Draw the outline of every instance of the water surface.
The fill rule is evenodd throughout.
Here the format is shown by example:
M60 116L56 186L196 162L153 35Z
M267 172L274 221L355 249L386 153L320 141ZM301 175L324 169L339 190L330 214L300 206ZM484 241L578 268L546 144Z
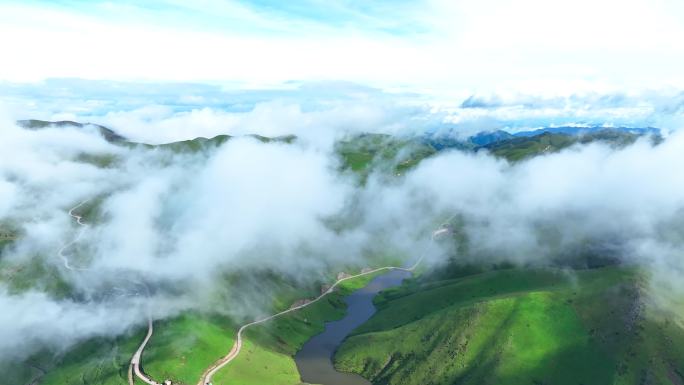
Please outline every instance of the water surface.
M372 385L369 381L356 374L337 372L332 363L332 356L344 339L356 328L368 320L376 311L372 301L376 294L383 290L400 285L404 279L410 276L409 272L397 270L393 270L375 278L367 285L344 298L348 307L345 317L339 320L326 323L324 331L308 340L296 355L295 359L302 381L307 383L327 385Z

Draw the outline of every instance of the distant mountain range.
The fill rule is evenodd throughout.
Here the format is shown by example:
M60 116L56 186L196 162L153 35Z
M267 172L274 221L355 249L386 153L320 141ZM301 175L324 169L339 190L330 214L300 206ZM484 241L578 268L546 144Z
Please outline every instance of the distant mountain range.
M549 133L564 134L574 136L588 134L605 131L614 131L640 135L658 135L661 133L660 129L652 127L639 128L637 127L617 127L595 126L562 126L560 127L550 127L527 131L517 132L513 134L513 136L520 137L530 137L539 135L543 133Z
M483 131L464 139L453 132L429 133L417 137L397 138L390 135L368 134L360 134L353 142L355 147L369 141L373 153L383 147L401 147L411 143L414 149L419 147L420 159L428 154L448 149L471 151L485 150L511 160L524 159L538 154L557 151L577 143L586 143L598 140L616 145L622 145L634 142L639 136L650 135L659 141L661 132L658 128L650 127L560 126L511 133L503 130ZM107 140L114 143L128 145L140 145L151 148L167 148L177 152L194 152L219 145L230 139L230 135L220 135L213 138L199 138L159 145L151 145L129 141L111 129L98 124L69 121L58 121L54 122L30 119L17 121L19 125L28 129L40 129L48 127L75 127L79 128L94 127ZM293 136L268 138L257 135L249 135L263 142L276 141L291 142L297 138ZM351 151L357 155L358 149ZM396 150L388 152L393 155Z
M28 120L18 120L17 124L25 129L36 130L52 127L61 128L77 128L82 129L93 128L97 130L104 139L111 143L127 146L141 146L149 149L158 148L162 148L177 152L182 152L191 153L213 148L219 146L232 138L230 135L218 135L211 138L199 137L192 139L153 145L129 140L111 129L101 125L92 123L83 123L72 121L47 121L30 119ZM255 134L245 135L263 142L269 142L274 141L290 143L297 138L293 135L275 137L267 137Z
M467 141L478 146L485 146L490 144L507 140L514 138L515 136L512 134L502 130L496 130L498 131L481 132L469 137Z
M481 148L489 148L496 144L520 138L533 138L545 134L550 134L559 135L577 138L583 136L608 135L612 134L617 135L632 135L636 136L649 135L659 136L661 133L660 129L652 127L617 127L595 126L562 126L558 127L546 127L533 130L514 132L512 133L504 130L484 131L471 136L464 139L451 133L430 133L423 136L423 141L438 150L446 148L474 149Z

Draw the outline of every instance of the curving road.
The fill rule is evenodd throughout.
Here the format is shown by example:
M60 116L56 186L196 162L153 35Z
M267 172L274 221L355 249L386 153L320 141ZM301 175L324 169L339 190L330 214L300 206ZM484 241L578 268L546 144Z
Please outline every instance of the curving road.
M147 344L153 333L153 323L150 317L148 315L148 331L143 341L133 356L130 362L128 373L128 377L129 385L135 385L133 374L146 383L150 385L163 385L147 377L140 369L140 363L143 351Z
M84 271L88 269L83 268L79 268L71 266L68 257L64 255L64 251L79 241L88 226L86 223L82 222L83 217L75 214L74 215L74 211L89 201L91 199L86 199L70 209L68 213L72 218L76 219L76 222L81 228L75 237L69 242L65 244L60 248L58 252L58 256L62 259L64 267L69 270L74 271Z
M303 308L317 302L330 293L341 283L348 280L386 270L400 270L412 272L422 260L422 258L410 268L404 268L391 266L378 268L338 280L327 290L322 294L311 301L299 306L294 307L259 320L248 323L239 328L236 340L233 345L230 352L225 356L214 364L204 372L197 385L203 385L211 383L212 376L239 355L242 347L242 334L249 327L260 324L281 316Z
M202 375L197 385L206 385L210 383L214 375L221 369L238 356L242 348L242 335L247 328L260 324L311 305L320 300L332 292L340 284L345 281L387 270L400 270L409 272L413 272L420 264L424 258L423 254L413 265L407 268L392 266L381 267L337 280L330 288L310 302L306 303L272 315L249 323L242 326L238 330L236 339L229 353L209 367ZM432 235L431 239L434 240L440 230L436 230Z
M323 293L309 302L288 309L264 318L243 325L238 330L236 339L228 354L217 361L204 371L196 385L207 385L211 383L212 379L215 374L238 356L242 348L243 342L242 336L245 330L250 327L264 323L273 319L309 306L317 302L332 292L338 286L345 281L386 270L399 270L412 272L420 265L424 258L424 254L411 266L407 268L403 267L389 266L381 267L343 278L338 280ZM151 385L164 385L155 381L143 373L140 369L140 363L142 354L147 343L152 335L153 331L151 319L148 322L148 332L146 337L132 358L129 368L129 385L134 385L133 373L145 383ZM449 231L442 225L440 229L436 230L432 233L431 240ZM447 222L453 218L453 215Z
M132 357L129 365L128 378L129 385L135 385L135 380L133 376L134 375L149 385L163 385L150 378L141 370L140 365L142 354L145 348L152 336L154 331L152 318L148 307L147 321L148 329L145 337ZM149 299L150 296L150 291L148 286L143 282L142 284Z
M269 321L273 319L309 306L317 302L329 294L333 292L335 288L345 281L387 270L400 270L410 272L414 271L423 260L422 255L415 264L407 268L391 266L381 267L361 273L343 278L338 280L323 293L311 301L306 303L246 324L239 328L236 339L231 349L228 354L216 362L203 373L197 385L202 385L209 384L216 372L217 372L238 356L242 348L242 335L247 328ZM162 385L144 374L140 369L140 365L141 357L145 347L153 333L153 326L150 318L148 320L148 333L131 360L128 373L129 385L134 385L133 374L146 383L150 385Z
M148 315L148 331L145 338L133 356L130 363L128 373L128 381L129 385L135 385L134 374L143 381L150 385L162 385L145 376L140 369L140 361L142 353L153 333L153 323L150 315ZM70 209L68 213L70 217L74 218L76 222L81 228L75 238L71 241L62 246L58 252L58 256L63 260L64 267L69 270L76 271L87 271L87 268L79 268L71 266L68 258L64 255L64 251L79 241L88 226L87 224L83 222L83 217L74 213L74 211L89 201L91 199L86 199ZM147 289L148 295L149 297L149 289ZM113 289L119 289L117 286ZM137 291L134 295L138 295Z

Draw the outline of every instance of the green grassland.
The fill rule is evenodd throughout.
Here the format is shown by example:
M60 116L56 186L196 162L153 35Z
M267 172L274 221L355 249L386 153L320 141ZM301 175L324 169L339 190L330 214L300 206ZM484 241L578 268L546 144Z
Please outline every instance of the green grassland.
M345 282L334 292L314 305L256 327L246 333L244 347L240 356L216 375L214 384L275 385L300 383L299 376L293 357L304 342L322 330L325 322L340 318L344 315L345 305L342 298L354 290L363 286L376 275L370 275ZM187 312L174 318L155 322L155 331L143 354L142 363L144 371L155 380L171 379L174 384L194 385L204 370L229 351L233 343L239 323L224 315ZM41 385L80 385L87 384L120 385L127 384L127 372L130 358L144 337L147 328L140 327L132 334L113 339L102 338L90 339L63 353L43 352L24 362L0 362L0 369L12 372L12 378L4 378L9 385L23 385L38 377ZM281 310L288 307L294 300L308 296L313 297L318 292L283 286L283 291L273 301Z
M577 144L586 144L594 142L600 142L608 144L615 147L622 147L634 143L639 136L635 134L607 129L593 133L578 136L556 133L545 133L531 137L518 137L490 144L481 148L487 150L495 156L507 159L512 162L520 161L544 154L557 152Z
M647 300L640 273L632 268L611 266L588 270L517 269L499 265L496 270L475 265L464 268L449 266L440 273L410 280L400 288L381 293L376 300L379 312L343 344L335 358L338 368L359 373L379 384L656 384L684 385L684 332L671 315L657 310ZM342 318L345 308L343 297L370 280L369 276L345 282L340 289L316 304L247 330L242 353L214 377L214 385L295 385L301 382L292 356L311 337L323 330L324 322ZM238 326L243 323L224 315L189 312L155 323L155 332L142 358L144 370L156 380L172 379L176 384L194 385L207 367L230 350ZM65 352L43 352L22 363L0 363L0 373L10 373L0 383L23 385L40 375L42 385L125 384L128 361L145 334L144 326L127 336L86 340ZM440 151L416 138L401 138L377 134L364 134L336 143L342 172L355 173L363 184L370 173L376 171L396 178ZM597 140L619 146L634 142L635 136L603 133L580 137L548 133L531 138L515 138L479 148L513 162ZM14 294L36 287L58 298L68 297L71 290L56 268L35 256L22 265L0 259L0 278ZM232 138L226 135L152 146L129 142L104 127L97 126L106 139L123 146L148 151L164 150L171 154L194 154L212 150ZM315 285L305 287L271 276L263 276L276 294L270 304L274 311L286 309L297 299L316 296L320 289ZM101 205L104 197L96 197L76 210L88 224L102 220ZM117 167L118 159L111 155L80 154L76 160L100 167ZM395 264L388 245L383 255L370 259L372 265ZM291 143L296 137L267 138L254 136L259 141ZM38 129L49 123L27 120L25 126ZM0 238L0 250L11 245L14 237ZM231 308L231 298L223 298L225 308ZM476 148L455 146L457 150L472 151ZM231 278L223 282L229 289L234 283ZM467 240L461 240L460 246L467 249ZM79 123L61 122L68 127Z
M597 269L568 272L552 269L507 269L480 273L453 279L417 282L382 294L377 299L378 313L346 340L335 356L335 364L341 370L359 373L377 384L638 384L682 383L680 368L684 368L684 332L664 315L652 309L644 297L640 275L632 268L611 266Z
M399 138L384 134L363 134L338 142L335 150L341 160L341 171L351 171L359 174L363 182L372 171L379 171L387 174L400 176L415 166L422 160L433 155L437 152L433 147L415 138Z
M81 163L89 164L99 168L114 168L119 165L121 160L120 157L114 154L106 153L84 153L86 152L78 154L75 158L74 161Z
M219 135L212 138L207 138L199 137L194 139L155 145L134 143L132 146L142 147L146 149L158 149L167 150L176 153L196 153L216 148L220 146L231 139L232 137L228 135Z
M178 317L155 323L155 332L149 342L143 354L142 361L145 372L157 381L169 379L178 384L194 384L198 381L200 374L218 358L226 354L232 345L235 331L237 327L228 317L217 315L205 315L194 313L187 313Z
M220 135L210 138L198 137L194 139L173 142L155 145L130 141L109 128L101 125L90 123L83 123L71 121L49 121L30 119L17 121L18 125L26 129L35 130L43 129L51 127L58 128L82 128L89 126L96 128L102 137L109 142L131 148L156 149L162 149L177 153L196 153L212 149L220 146L229 140L234 137L227 135ZM95 165L99 167L110 167L116 165L118 159L112 155L91 154L83 153L78 156L76 160ZM265 143L276 142L291 143L296 140L296 136L290 135L275 137L267 137L259 135L245 135Z
M91 384L114 385L127 384L127 373L131 357L144 335L145 330L140 330L133 335L112 339L99 338L92 339L80 344L54 363L54 370L49 370L42 379L40 383L44 385L60 384L71 385Z
M35 383L45 385L73 385L92 384L115 385L126 384L126 373L131 356L142 339L145 330L141 328L128 334L114 338L96 338L83 341L65 351L44 350L24 361L7 360L0 362L1 383L9 385L23 385ZM34 256L26 262L18 262L11 260L0 260L0 281L9 293L18 295L29 290L39 290L58 300L69 298L73 298L73 290L55 265L45 262L42 257Z
M364 286L377 274L372 274L343 282L337 290L311 306L278 318L248 330L245 335L245 345L241 354L214 377L214 385L220 385L239 384L244 385L295 385L300 384L300 378L293 357L305 342L313 336L323 331L325 322L343 318L346 306L343 297Z
M159 149L181 154L195 154L212 150L219 147L230 140L236 137L228 135L218 135L211 138L198 137L193 139L154 145L131 142L126 142L129 147L140 147L149 150ZM263 143L293 143L297 138L293 135L273 137L267 137L259 135L247 135L244 137L249 137L257 140Z
M17 124L25 129L36 130L42 129L50 127L59 128L69 127L74 128L83 128L86 126L91 126L97 129L101 136L108 141L114 143L124 143L126 139L114 131L104 126L92 123L83 123L71 121L47 121L32 119L27 120L21 120L17 121Z
M9 385L24 385L32 383L44 385L82 385L87 384L110 385L128 385L127 373L131 356L144 336L145 330L141 328L133 333L115 338L93 338L78 344L66 352L52 351L43 351L22 362L6 362L0 363L0 373L2 373L2 383Z
M64 298L70 295L72 290L70 286L64 279L56 267L52 264L46 263L42 257L35 256L24 262L20 262L0 260L0 282L2 282L10 293L15 294L21 293L33 289L38 289L47 293L54 298Z
M517 161L533 157L540 154L557 152L578 142L576 138L568 135L560 134L545 133L534 137L524 137L516 138L500 142L496 142L491 145L483 147L496 156L504 158L510 161Z
M434 138L427 140L417 137L401 137L385 134L375 134L365 133L349 137L336 143L335 150L341 161L341 171L349 170L359 174L363 183L371 171L379 171L388 175L400 176L417 165L423 160L445 150L473 151L486 150L496 156L515 162L546 153L556 152L576 144L584 144L599 141L615 146L625 146L634 142L640 135L622 131L608 129L587 134L576 136L558 133L544 133L530 137L505 137L483 146L479 146L466 140L451 138ZM220 146L233 138L229 135L218 135L212 138L199 137L194 139L154 145L129 141L109 128L95 124L66 121L54 122L35 120L17 121L22 126L28 129L40 129L48 127L72 127L81 128L87 125L95 126L105 139L115 144L130 148L140 148L148 150L162 149L174 154L195 154L207 152ZM75 160L103 168L116 167L119 161L117 156L110 154L92 154L82 153ZM290 135L270 138L259 135L246 135L265 143L277 142L284 143L291 143L297 140L296 136Z
M609 129L579 136L556 133L545 133L530 137L514 137L498 141L482 146L478 146L466 141L433 139L425 141L417 137L398 137L385 134L362 134L338 141L335 150L341 161L341 170L359 174L362 184L372 172L379 172L386 175L401 176L418 165L421 161L441 152L454 150L467 152L486 151L497 157L516 162L544 154L557 152L577 144L586 144L594 142L601 142L617 147L623 147L635 142L639 135Z
M345 305L341 299L352 291L365 285L373 276L366 276L345 282L340 288L315 304L246 331L244 348L240 355L213 378L216 385L227 384L262 385L299 384L299 376L293 357L306 340L323 330L323 323L343 317ZM214 314L210 315L188 312L174 318L155 323L155 332L143 354L142 361L145 372L156 380L170 379L175 384L194 385L204 370L229 351L232 346L239 323L225 316ZM317 290L297 288L284 282L276 282L282 288L273 300L274 311L285 310L296 300L317 295Z

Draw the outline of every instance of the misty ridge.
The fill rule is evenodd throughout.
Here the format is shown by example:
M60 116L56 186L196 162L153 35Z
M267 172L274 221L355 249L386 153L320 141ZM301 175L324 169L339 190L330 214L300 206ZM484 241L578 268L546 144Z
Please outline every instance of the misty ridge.
M107 141L96 126L26 129L4 118L0 146L0 229L17 239L1 251L4 279L0 291L0 357L22 359L42 349L64 350L87 337L123 335L142 325L147 314L158 320L189 310L223 313L239 320L250 320L268 311L276 287L266 277L317 288L339 272L373 267L388 259L405 266L425 254L428 270L439 270L450 264L472 264L585 267L584 254L607 254L609 262L644 267L649 300L670 306L682 294L684 182L677 170L684 162L684 135L675 130L657 144L646 135L620 147L600 141L575 145L513 163L487 152L448 149L434 153L396 176L377 165L362 179L344 167L337 143L359 135L359 130L322 129L314 132L274 129L273 133L298 135L292 140L266 140L240 135L197 151L176 151L170 147L123 144ZM449 236L430 242L430 233L448 220ZM68 213L74 207L86 225L80 227ZM77 237L77 241L64 250L69 266L57 251ZM401 162L408 155L400 150L391 162ZM317 116L310 125L332 117Z

